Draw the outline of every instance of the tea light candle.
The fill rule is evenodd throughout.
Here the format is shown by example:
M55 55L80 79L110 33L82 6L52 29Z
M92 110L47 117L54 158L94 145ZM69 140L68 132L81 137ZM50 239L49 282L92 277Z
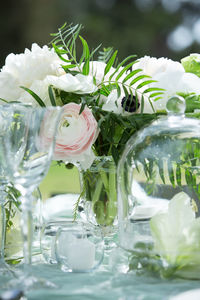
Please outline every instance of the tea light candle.
M95 260L95 245L90 241L86 238L74 238L67 246L67 259L70 270L71 269L74 271L81 271L88 270L92 268L93 268Z

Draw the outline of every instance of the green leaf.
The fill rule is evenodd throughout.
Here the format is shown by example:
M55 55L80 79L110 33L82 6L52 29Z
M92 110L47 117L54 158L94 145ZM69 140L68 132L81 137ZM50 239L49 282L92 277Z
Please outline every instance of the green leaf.
M138 73L142 71L142 69L137 69L131 72L126 76L122 82L123 83L124 83Z
M109 78L110 81L116 73L117 73L120 68L121 67L128 61L131 59L136 57L136 55L131 55L129 56L122 61L117 67L115 71L113 72ZM130 65L132 66L136 61L135 61L131 63L134 63L132 64Z
M110 94L110 90L106 87L108 86L102 85L101 90L100 88L100 93L103 95L108 96Z
M89 73L89 67L90 57L90 53L88 45L85 39L80 36L79 36L83 46L83 52L82 59L86 60L85 61L83 66L82 71L84 75L88 75Z
M113 52L113 48L111 47L107 47L109 48L103 48L103 51L99 51L98 61L102 61L106 63L107 63L110 58L111 57Z
M128 89L127 90L126 86L123 85L122 88L123 86L123 90L125 94L125 98L126 96L128 99L129 94Z
M142 93L155 92L153 91L157 92L158 91L163 92L166 90L164 89L155 87L151 87L147 89Z
M86 102L84 101L82 101L81 106L79 113L79 115L83 112L86 105Z
M115 61L118 51L116 50L112 56L109 60L105 68L104 72L104 76L109 72Z
M68 63L72 60L65 59L62 55L62 54L66 54L66 51L62 49L61 49L57 46L54 44L52 44L53 47L56 53L61 60L67 63L68 61Z
M64 62L69 63L74 62L79 70L81 72L80 67L77 61L76 56L76 41L82 28L82 25L78 24L74 26L65 24L65 25L58 29L58 33L54 34L54 38L51 42L53 47L58 55ZM65 52L66 53L68 57L68 59L62 57L62 56Z
M31 90L25 87L21 86L20 87L29 93L37 102L41 107L45 107L46 106L42 99L35 93Z
M176 169L176 179L177 185L182 186L181 181L181 169L179 164L177 164Z
M163 99L162 95L161 97L154 98L153 101L157 101L161 99ZM150 100L150 99L149 98L149 100Z
M152 80L148 80L146 81L145 81L139 84L136 88L137 89L139 89L148 84L150 84L158 81Z
M90 55L90 58L93 58L94 55L99 49L102 45L101 44L99 45L94 49L92 51Z
M144 107L144 95L142 95L141 100L141 112L143 115ZM137 101L138 103L138 98L137 93L135 93ZM137 106L137 103L136 104Z
M52 86L49 86L48 88L48 92L49 96L52 106L56 106L56 100L55 99L53 90Z
M136 82L145 78L152 78L150 76L146 75L141 75L135 78L135 79L131 81L130 86L131 86L136 83Z
M173 187L175 188L175 180L173 167L172 162L168 160L167 163L168 169L168 173L170 181Z
M4 102L8 103L10 102L2 98L0 98L0 100Z
M117 85L116 89L117 87L117 97L120 98L121 94L121 89L119 85Z
M190 95L185 98L186 106L186 111L188 112L192 112L196 109L200 109L200 97L196 95Z
M165 184L165 178L164 165L164 161L160 159L159 159L155 162L157 162L159 174L163 183Z
M131 68L134 63L135 65L135 61L134 61L130 63L123 68L117 76L115 80L117 80L127 71Z
M156 92L151 94L150 93L149 97L152 98L156 96L164 94L161 92ZM145 92L146 91L142 92L145 93Z
M62 68L66 71L73 68L76 68L77 65L75 64L70 64L66 65L62 65Z

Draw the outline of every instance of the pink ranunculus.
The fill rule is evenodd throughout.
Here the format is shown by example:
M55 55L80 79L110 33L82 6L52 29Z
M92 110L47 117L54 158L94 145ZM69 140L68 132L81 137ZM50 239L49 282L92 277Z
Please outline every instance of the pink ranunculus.
M91 147L95 140L97 136L98 131L97 127L97 123L91 111L88 107L85 107L82 113L80 115L80 110L81 106L74 103L70 103L63 106L63 113L59 125L57 135L55 148L53 160L61 160L71 162L79 162L83 164L83 166L88 167L93 160L93 153Z

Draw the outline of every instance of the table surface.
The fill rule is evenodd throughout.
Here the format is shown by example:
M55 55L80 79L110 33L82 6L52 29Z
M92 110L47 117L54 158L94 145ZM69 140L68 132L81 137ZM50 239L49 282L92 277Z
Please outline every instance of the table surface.
M67 273L62 271L58 265L52 265L45 263L42 261L38 264L33 265L33 274L37 277L46 279L52 282L56 285L56 288L33 289L25 293L28 299L29 300L55 300L59 299L82 300L97 300L95 299L111 300L170 300L181 293L200 288L200 281L196 280L174 279L162 279L151 276L143 275L138 276L135 272L129 273L122 273L124 264L123 258L121 262L119 257L126 257L126 253L122 250L118 248L115 248L111 251L106 251L103 262L99 268L93 272L87 273ZM178 300L193 300L200 299L200 293L199 290L197 298L191 296L187 297L175 298ZM1 286L4 279L0 273L0 280ZM123 252L121 256L118 257L119 252ZM74 207L72 202L71 209ZM48 203L48 207L50 207L50 203ZM67 214L72 212L67 211ZM56 198L52 200L58 200Z
M56 265L41 265L36 268L35 273L48 279L56 284L58 288L52 289L48 289L29 291L27 294L29 300L42 299L54 300L57 299L68 299L72 300L79 299L108 299L129 300L133 299L142 300L146 299L150 300L163 299L169 299L174 296L185 291L197 288L199 287L199 282L195 281L179 279L173 280L163 280L151 277L139 276L132 274L119 274L107 271L98 271L89 274L67 273L62 272Z
M161 279L151 276L137 275L134 273L120 273L103 264L98 270L90 273L66 273L61 270L58 265L52 265L43 263L41 264L37 264L33 266L33 273L36 277L46 279L55 284L56 288L47 288L33 289L26 292L27 300L51 300L59 299L82 300L96 299L123 300L160 300L174 299L174 297L183 292L199 288L199 281L180 279ZM198 298L187 297L185 298L181 297L176 300L193 300L200 299L200 293L198 289Z

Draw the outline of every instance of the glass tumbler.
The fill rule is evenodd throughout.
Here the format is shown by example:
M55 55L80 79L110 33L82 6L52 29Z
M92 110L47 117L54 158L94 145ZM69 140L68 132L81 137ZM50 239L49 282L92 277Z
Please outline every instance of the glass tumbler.
M63 226L58 228L56 235L55 242L55 256L56 260L64 272L89 272L93 271L99 267L103 259L104 253L104 246L103 237L100 229L95 226L88 225L88 224L73 222L69 222Z

